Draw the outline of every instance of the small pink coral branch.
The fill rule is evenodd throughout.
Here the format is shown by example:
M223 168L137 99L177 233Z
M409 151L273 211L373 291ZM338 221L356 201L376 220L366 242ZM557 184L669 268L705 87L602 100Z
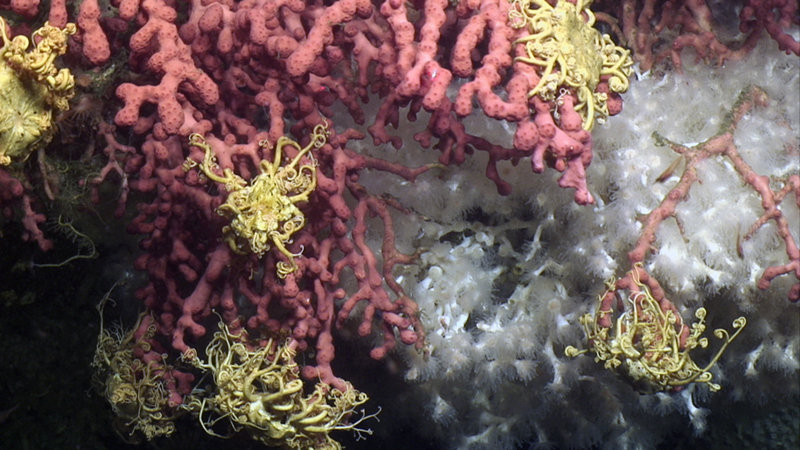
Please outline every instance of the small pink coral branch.
M158 193L151 203L139 205L139 214L131 223L131 231L145 235L141 245L145 252L136 262L136 267L147 272L151 282L137 294L156 315L160 332L171 337L173 348L182 352L191 351L206 333L212 311L217 310L231 327L267 331L292 337L291 347L300 352L316 346L315 363L309 362L302 371L307 378L317 378L340 389L346 389L346 382L334 375L330 364L335 355L332 331L357 314L360 318L359 335L366 336L378 330L384 339L370 354L379 359L395 346L397 334L402 343L422 346L423 334L415 303L403 292L392 271L398 265L411 263L414 255L405 255L396 249L389 201L369 194L357 181L359 171L368 168L388 172L412 180L429 167L412 169L358 154L346 148L347 140L364 137L359 132L346 131L341 134L332 133L327 144L312 152L317 166L317 187L303 207L308 221L294 236L287 247L295 256L297 269L279 280L276 265L286 257L279 252L268 252L263 256L234 254L226 241L220 241L225 220L215 212L225 199L228 192L183 167L185 159L202 160L203 156L195 147L189 148L174 137L163 142L149 141L149 148L161 148L152 152L152 157L132 158L127 168L139 176L130 185L135 190ZM222 169L230 169L247 179L255 175L261 161L272 161L271 147L256 144L267 137L263 131L255 134L255 143L233 144L210 135L206 140L213 150ZM368 217L377 216L383 223L383 244L379 256L366 243ZM344 278L355 279L354 291L346 292ZM297 149L288 145L284 150L288 159L294 158ZM355 198L355 206L348 204L348 197Z
M648 70L661 60L669 59L679 71L682 66L681 52L687 48L692 48L698 58L720 65L727 60L739 60L753 49L765 30L778 44L781 50L800 55L800 43L789 34L789 29L800 24L800 19L797 13L797 2L782 0L748 0L739 13L739 29L742 34L734 39L726 39L715 21L708 1L702 0L682 0L674 1L642 0L606 1L595 1L595 8L606 11L610 16L620 18L621 31L628 47L632 49L635 59L643 70ZM672 36L667 30L677 33Z
M53 242L45 237L44 232L40 229L39 225L47 220L45 215L38 212L34 209L31 189L27 180L21 180L10 174L5 169L0 169L0 210L6 218L10 218L14 217L18 208L22 213L22 217L21 221L24 231L22 237L25 241L31 241L36 242L42 251L47 251L53 248Z
M677 205L686 199L693 184L698 181L697 167L702 161L711 157L722 156L728 159L744 182L751 187L761 198L764 212L743 237L744 240L750 239L759 228L769 221L773 221L777 228L778 234L784 242L789 263L767 268L762 275L758 283L760 289L768 288L772 280L778 276L793 273L798 282L793 285L788 294L790 301L800 301L800 252L797 243L791 233L788 222L779 208L781 202L789 192L795 192L795 201L800 205L799 187L800 176L794 175L783 181L784 187L776 192L770 186L769 177L757 174L741 156L734 143L734 133L737 125L741 118L754 108L766 106L768 99L767 94L759 87L751 86L740 95L732 110L728 119L722 125L716 135L699 144L689 147L669 141L661 136L656 136L659 142L668 145L686 161L686 166L677 184L667 195L643 220L643 228L634 248L627 255L632 264L643 262L655 242L657 229L663 221L674 216Z

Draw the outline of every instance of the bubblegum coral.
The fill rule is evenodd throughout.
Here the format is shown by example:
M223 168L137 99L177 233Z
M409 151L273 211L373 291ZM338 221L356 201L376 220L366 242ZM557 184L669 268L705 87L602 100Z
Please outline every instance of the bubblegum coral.
M193 3L187 21L178 26L176 10L161 0L136 2L120 2L120 18L138 22L129 44L131 66L157 79L154 85L123 83L115 91L124 104L114 122L144 137L137 156L126 155L125 172L134 176L131 189L159 194L154 202L142 205L129 230L146 235L137 267L149 273L152 283L139 292L146 306L157 313L161 332L172 337L172 347L184 353L191 349L190 341L206 334L202 320L218 307L232 329L265 327L291 334L294 348L301 351L316 342L316 365L307 364L302 373L344 390L345 384L331 370L335 300L344 299L334 322L340 327L360 303L366 303L358 333L366 337L379 317L384 341L370 353L379 359L395 346L396 332L403 343L421 346L423 333L416 316L416 306L395 280L393 267L413 260L396 250L388 200L371 196L356 182L361 169L383 170L411 180L428 168L411 169L351 152L346 142L364 137L355 131L334 132L311 158L317 165L317 187L306 203L307 225L291 237L286 234L284 256L267 253L264 258L244 258L222 243L214 243L216 231L225 224L213 212L225 204L225 191L209 189L197 173L185 171L184 160L199 162L204 158L186 147L190 133L203 137L220 168L246 182L272 157L263 142L281 142L287 116L296 119L290 130L297 136L333 117L332 100L342 101L358 124L364 116L354 94L366 103L370 89L384 97L371 130L375 143L400 141L387 135L386 123L396 123L400 106L410 102L412 113L422 108L430 112L428 130L417 137L427 147L437 137L441 164L461 163L473 148L490 153L487 175L505 195L512 187L500 178L497 162L530 156L534 171L541 172L547 163L563 173L559 185L574 188L577 203L594 202L586 186L585 170L592 158L590 130L595 120L621 111L618 93L627 87L628 55L590 27L595 21L585 4L564 3L555 9L543 3L493 1L465 2L445 15L441 1L413 5L424 12L419 43L415 43L407 6L391 0L375 10L370 2L345 0L326 6L296 2ZM520 123L511 149L469 134L457 117L470 114L473 95L487 117ZM535 65L540 52L556 57L560 43L572 30L586 36L580 43L599 69L565 64L543 71ZM443 29L459 30L451 70L435 62ZM367 215L380 217L384 225L380 260L365 242ZM550 33L528 41L530 20L552 20ZM489 52L477 71L470 54L488 32ZM454 74L469 79L453 103L444 94ZM356 291L348 296L339 284L344 268L352 269ZM494 93L499 86L501 71L512 70L506 101ZM272 274L287 255L296 269L279 281ZM244 323L237 322L243 308L234 299L248 298L254 309ZM355 80L344 62L351 46L360 75ZM562 10L573 17L568 28L552 18ZM82 24L96 19L90 7L79 13ZM256 131L267 113L268 132ZM345 195L356 199L356 207L348 206ZM109 167L122 165L111 157ZM197 219L211 227L198 227Z
M352 408L367 401L339 367L342 340L354 336L368 342L371 359L404 356L416 371L423 360L455 362L430 366L420 378L470 372L487 374L487 380L537 382L553 373L553 386L577 373L578 362L563 362L563 343L578 340L561 329L577 320L575 302L597 278L614 274L620 263L628 270L619 280L607 282L595 318L582 319L591 349L610 365L627 364L632 377L671 392L695 381L710 382L710 371L688 363L676 369L658 355L672 351L682 365L700 337L682 321L687 302L664 282L657 266L675 255L655 248L658 237L688 203L704 161L724 159L764 206L759 218L737 237L739 247L774 228L785 252L761 268L751 284L769 293L791 281L788 297L797 301L800 253L791 230L787 197L800 195L796 173L773 180L740 157L732 135L740 117L766 101L757 87L744 94L717 135L697 145L658 140L683 158L654 182L653 192L684 162L681 180L662 197L610 219L620 198L639 195L621 187L631 179L592 181L611 173L610 164L589 167L596 155L593 127L620 113L635 60L642 71L666 62L681 71L685 48L719 64L748 56L764 30L782 51L798 53L790 28L796 24L796 8L780 1L750 1L737 13L740 36L727 42L707 2L548 0L336 0L332 1L260 0L233 1L113 0L110 7L88 0L73 10L78 30L63 58L70 66L85 68L75 76L81 99L54 124L55 142L71 150L69 131L93 137L79 158L86 171L73 176L95 202L103 202L106 186L119 183L115 213L140 240L134 266L146 279L134 295L146 311L131 331L115 336L100 331L99 360L113 408L128 408L118 401L129 385L155 390L158 405L140 404L153 415L122 416L149 439L173 432L171 420L187 410L210 432L225 417L234 431L244 427L263 443L282 444L272 436L285 422L263 419L281 410L298 435L320 428L325 436L302 436L307 446L336 446L325 433L358 425ZM12 170L0 169L0 206L8 218L22 211L25 236L45 251L52 245L43 232L37 181L44 181L43 194L55 202L57 179L42 150L34 167L17 162ZM485 281L484 290L450 290L421 310L423 285L447 278L433 266L435 247L462 246L478 268L518 260L519 265L464 278ZM433 218L390 186L437 186L431 194L447 212ZM502 239L476 231L529 209L543 221L529 234L530 226L509 224ZM624 238L587 245L574 235L593 211L605 221L595 228ZM518 337L510 353L497 343L471 347L469 336L487 336L506 327ZM571 252L594 255L590 274L568 275L561 258ZM544 176L535 190L512 167L527 158L536 174L553 167L557 183ZM483 183L503 196L523 192L517 205L491 210ZM624 340L662 344L645 350L645 360L622 357ZM25 18L39 14L38 1L0 3ZM48 18L56 24L67 24L67 3L54 0ZM474 163L485 164L485 176L470 177L452 166ZM572 233L562 241L546 227L556 223ZM647 159L637 150L631 158L655 168L663 159ZM78 159L50 145L51 158ZM532 293L525 299L508 293L523 285ZM126 386L115 385L114 371L126 372ZM642 376L641 363L651 373L668 370L670 376ZM467 192L481 192L479 203L466 202ZM530 330L559 329L541 339ZM462 297L482 297L471 310ZM445 424L447 407L432 408ZM476 230L455 223L470 217ZM547 263L536 252L548 246ZM553 207L566 193L574 199ZM444 343L462 330L461 340Z
M528 15L550 17L551 9L520 1L460 2L456 9L445 14L446 2L426 2L415 7L425 12L420 27L419 44L415 43L408 10L402 2L384 2L378 11L367 1L346 0L323 6L293 2L263 4L251 1L231 6L215 3L203 5L195 1L189 20L176 30L174 9L159 0L145 0L140 4L122 3L120 16L144 22L130 40L131 63L161 78L156 86L121 85L116 92L126 103L115 119L118 125L133 126L144 120L154 123L155 137L176 133L183 135L201 131L183 123L216 103L220 93L232 95L225 109L231 112L246 108L240 87L247 87L256 103L269 109L270 139L281 137L285 116L304 117L313 102L325 108L335 97L347 106L356 122L364 120L354 93L365 102L371 89L385 98L370 129L376 144L390 141L399 148L401 141L388 135L386 124L396 124L400 106L410 103L412 114L422 108L431 113L427 130L416 138L426 148L437 137L442 164L463 163L465 153L478 149L491 153L487 174L505 195L512 187L501 180L495 165L500 161L532 156L533 170L541 173L546 163L565 173L559 184L576 189L576 202L591 203L593 198L586 188L584 169L591 160L591 139L582 128L590 129L596 113L599 119L622 110L618 94L626 88L624 77L630 74L624 52L600 50L599 35L592 27L593 16L583 20L587 5L567 10L576 17L572 31L589 30L582 51L598 52L611 70L583 74L584 67L562 67L556 71L562 81L541 80L542 72L526 61L538 54L554 54L568 30L555 21L551 36L526 44ZM457 118L471 114L474 95L486 117L519 123L512 149L488 144L466 130ZM450 69L442 66L435 57L442 30L458 32ZM462 86L454 102L444 95L454 75L471 80ZM470 53L486 39L490 50L476 71ZM350 47L357 63L357 81L343 62ZM157 116L138 116L142 104L157 104ZM511 71L507 86L500 86L502 72ZM572 70L580 73L581 81L571 85ZM306 30L299 23L313 17L313 26ZM505 100L494 92L501 88L509 93ZM332 24L338 24L343 32L334 34ZM540 96L531 93L548 83ZM602 47L614 46L608 41L602 41ZM554 92L563 82L562 93ZM508 20L516 13L521 19Z
M330 366L334 353L330 334L335 321L340 324L349 317L354 307L361 301L368 301L359 334L371 334L373 314L379 313L384 327L384 342L372 351L379 358L395 345L394 328L398 328L403 343L421 343L422 331L417 322L414 303L403 292L391 274L395 265L408 263L412 258L395 250L391 218L386 201L370 196L358 184L354 175L364 167L389 171L411 180L428 168L410 170L356 154L343 147L356 133L348 132L343 135L332 134L314 155L321 166L329 169L317 171L318 189L310 201L308 224L294 236L289 248L295 255L296 270L278 280L276 269L284 255L268 253L264 258L237 256L226 242L215 242L215 230L223 220L213 212L223 201L225 193L208 194L207 182L200 179L195 171L186 172L180 142L177 138L152 149L158 164L167 166L155 168L153 178L132 182L133 189L161 192L153 203L140 207L140 215L131 223L131 231L150 236L141 243L146 252L137 260L137 267L150 273L151 284L139 293L147 307L159 313L162 330L173 336L172 346L182 352L188 351L187 334L196 338L206 333L200 321L211 313L211 308L220 308L227 323L236 323L241 309L252 310L246 324L250 328L265 326L272 331L290 333L296 350L305 350L311 342L317 341L317 366L306 366L304 373L310 378L320 377L329 384L344 388L343 381L333 376ZM230 145L210 136L207 140L223 167L233 164L237 173L250 173L256 162L270 159L267 148L253 144ZM376 215L384 222L383 268L365 242L367 214ZM346 296L338 284L344 268L352 268L358 287L334 316L334 301ZM359 200L353 209L344 200L347 191ZM393 302L382 286L384 279L398 297ZM236 304L237 295L250 300L248 309ZM257 133L252 141L258 142L266 138L265 133ZM285 311L276 318L271 312L276 308ZM192 285L189 295L179 294ZM332 259L332 253L341 253L343 257ZM356 221L351 231L346 223ZM202 161L202 154L190 158ZM139 164L132 160L129 170Z

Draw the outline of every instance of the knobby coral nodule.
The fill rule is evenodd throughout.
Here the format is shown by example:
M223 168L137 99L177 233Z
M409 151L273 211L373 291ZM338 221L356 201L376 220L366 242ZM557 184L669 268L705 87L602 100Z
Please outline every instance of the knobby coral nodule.
M190 135L190 144L203 150L205 155L202 164L188 158L184 167L188 170L196 166L211 180L224 184L229 194L225 203L216 210L221 215L231 218L231 223L223 228L226 240L235 253L254 253L260 257L274 245L288 260L277 262L277 275L282 278L298 269L293 257L298 256L287 249L293 234L305 226L305 216L296 204L309 201L309 196L316 187L316 162L310 150L326 144L329 133L326 123L313 128L309 143L304 147L288 137L282 136L275 145L273 161L262 160L259 165L260 173L248 183L229 168L224 169L221 177L214 172L219 168L214 151L200 134ZM288 164L282 165L286 146L297 148L297 153ZM268 150L271 146L266 140L258 144L263 149ZM303 163L304 157L309 163Z
M609 115L607 103L608 93L596 91L601 79L606 78L610 92L619 93L627 91L633 63L628 50L616 46L608 34L602 34L594 28L595 16L589 8L591 1L578 0L576 4L561 0L554 7L544 0L513 0L509 16L510 26L516 29L525 28L529 34L514 42L524 44L527 56L517 57L518 61L541 67L540 81L528 94L529 98L536 95L546 101L557 101L558 96L570 91L576 95L578 100L575 109L581 116L584 129L591 130L595 120L601 121Z

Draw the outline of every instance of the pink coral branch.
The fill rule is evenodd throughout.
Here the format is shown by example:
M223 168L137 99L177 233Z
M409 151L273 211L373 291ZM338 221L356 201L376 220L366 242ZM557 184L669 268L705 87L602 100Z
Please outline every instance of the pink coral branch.
M739 121L753 108L766 106L768 99L767 94L761 89L753 85L742 93L731 111L729 120L723 123L716 135L699 144L689 147L670 142L657 135L658 142L665 143L686 160L686 166L678 183L667 195L643 220L643 227L639 238L634 247L627 255L632 264L643 262L655 242L657 230L663 221L674 216L677 205L686 199L692 185L698 181L697 167L703 160L715 156L724 156L730 161L738 174L760 196L764 213L745 235L744 240L748 239L763 225L769 221L774 221L778 230L778 234L784 242L789 263L767 268L758 282L758 287L765 290L776 276L793 273L799 281L790 289L789 296L790 301L797 301L800 288L800 251L795 240L790 231L788 222L779 208L780 203L788 192L794 191L796 198L800 181L800 176L794 175L785 181L785 187L776 193L771 189L769 177L757 174L741 156L734 143L734 133Z

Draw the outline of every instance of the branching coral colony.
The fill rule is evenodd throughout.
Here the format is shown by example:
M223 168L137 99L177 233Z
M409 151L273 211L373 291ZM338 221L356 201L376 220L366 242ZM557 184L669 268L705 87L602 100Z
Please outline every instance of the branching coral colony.
M724 346L707 367L700 369L687 354L698 346L705 347L708 340L700 337L704 329L705 309L698 309L696 315L699 320L690 330L683 322L676 307L666 298L658 283L641 269L641 259L633 261L635 268L618 282L609 282L607 292L602 296L595 315L584 315L581 322L597 361L604 361L606 369L621 367L633 380L644 381L657 390L671 389L695 381L708 383L713 391L720 388L711 382L710 368L745 324L744 317L734 322L738 332L727 339ZM619 93L627 91L632 62L628 51L615 45L608 35L602 35L593 27L595 19L587 1L570 2L560 1L554 6L544 0L515 0L508 16L511 26L529 33L515 42L524 44L526 56L516 57L518 61L539 67L542 76L527 96L536 96L545 101L565 102L568 94L575 94L578 102L573 109L580 114L583 129L591 130L595 121L603 121L608 115L608 91ZM614 325L611 320L615 299L621 300L626 311L620 315ZM576 356L582 353L573 347L567 347L567 356ZM607 81L603 91L596 91L601 79ZM720 337L728 335L724 330L715 330ZM652 284L649 288L641 279ZM650 291L655 288L655 297Z
M627 256L634 268L618 281L608 283L606 292L601 296L595 314L582 316L581 320L590 348L609 370L620 367L635 380L641 380L657 390L671 389L692 382L705 382L714 391L720 387L711 382L710 368L719 358L729 343L739 334L747 322L742 316L732 322L736 330L732 335L719 328L714 334L726 342L705 368L699 368L687 354L697 346L705 347L708 341L698 338L704 329L705 308L699 308L694 315L700 320L690 328L684 323L673 303L669 300L657 281L644 270L642 265L656 239L656 231L665 220L674 216L678 204L686 200L693 184L699 181L698 165L706 159L717 156L726 158L745 183L759 195L764 212L737 243L737 248L741 248L741 241L749 239L767 222L773 221L784 244L789 263L766 267L758 282L759 289L766 289L776 277L791 274L800 280L800 251L779 205L791 191L800 199L800 176L792 175L784 179L771 180L766 176L760 175L743 159L734 143L734 132L740 120L754 108L766 106L768 100L766 92L757 86L750 86L741 93L715 135L705 141L690 147L673 142L659 135L654 136L657 145L668 145L686 165L679 180L662 202L643 219L643 227L640 237ZM788 294L790 302L800 299L800 281L792 285ZM567 356L576 356L585 352L570 346L566 350ZM623 313L613 322L614 311L623 309ZM672 173L659 176L656 183L670 177ZM674 171L677 165L673 163L667 171Z
M664 25L675 30L669 53L691 46L703 57L733 57L710 33L711 12L706 2L609 2L617 14L594 15L589 0L481 0L226 2L112 1L118 8L101 8L96 0L83 0L75 15L77 27L68 23L65 2L12 1L2 5L22 18L42 17L50 7L50 23L28 37L10 38L1 19L0 99L13 113L0 122L0 165L19 162L50 137L52 110L65 109L72 94L72 74L53 65L73 32L71 62L100 70L112 55L126 62L114 91L123 107L107 101L99 117L115 117L100 127L109 162L102 173L115 172L123 179L119 211L124 211L129 190L137 191L137 214L127 225L131 233L142 235L141 253L133 265L149 279L135 294L147 310L130 332L100 330L95 361L106 397L129 433L141 432L148 439L174 432L173 418L188 409L208 432L245 429L264 443L319 448L338 446L327 433L356 426L352 410L367 399L333 371L335 340L356 334L334 334L360 317L356 332L363 338L382 334L369 355L380 360L400 342L422 351L426 337L417 305L400 283L414 278L398 269L416 260L397 243L392 209L407 210L392 198L375 195L359 178L367 169L398 176L410 184L433 165L410 168L359 152L352 143L366 135L345 123L363 124L377 145L390 142L399 150L403 139L388 134L389 126L400 127L400 113L426 128L414 137L422 147L438 149L442 165L459 164L475 149L488 153L486 175L504 196L512 190L497 164L529 158L535 173L551 167L562 173L558 186L574 189L577 204L593 203L585 172L592 159L592 125L619 112L632 70L630 54L594 28L595 16L613 28L619 24L646 70L657 59L650 50ZM785 197L800 196L800 175L771 180L754 172L738 155L731 136L739 117L766 98L755 87L743 95L719 135L691 148L660 138L686 165L678 184L643 221L641 236L628 256L633 269L607 286L595 313L581 320L596 359L662 391L697 382L711 384L710 367L744 327L744 318L734 321L735 332L718 331L725 344L708 366L696 365L688 353L704 344L705 309L696 312L699 323L687 325L645 264L659 228L698 180L697 162L714 157L726 160L761 199L765 211L741 240L750 239L767 221L776 224L790 262L768 267L757 284L763 290L777 277L800 276L800 253L778 206ZM765 29L783 49L800 52L789 30L797 16L795 3L751 1L742 9L739 26L755 39ZM44 251L50 246L37 226L45 217L35 213L21 183L0 166L0 207L21 197L25 228ZM515 128L512 145L501 144L506 137L475 135L463 119L474 114L492 129L498 120ZM511 437L516 429L537 429L507 419L498 428ZM380 105L370 126L360 102ZM535 371L532 361L515 361L530 378ZM326 125L334 117L343 105L351 118ZM223 322L215 334L208 331L216 312ZM461 357L465 365L486 363L485 357ZM188 369L208 374L193 391L194 376ZM280 136L311 136L307 145ZM491 382L506 377L507 370L493 370ZM792 300L800 299L800 282L788 294ZM520 334L548 333L528 326ZM522 324L498 321L498 328ZM301 378L315 384L303 390Z
M619 94L626 91L629 85L628 79L632 72L632 61L627 50L615 45L609 36L601 33L594 28L595 16L589 8L590 1L567 2L562 0L554 6L543 0L515 0L510 3L506 19L515 39L512 46L514 74L507 85L509 105L490 95L484 98L494 98L491 109L488 101L483 100L488 115L492 117L520 120L514 136L514 150L510 154L529 155L534 172L542 172L546 164L565 174L557 181L561 187L575 187L575 201L581 205L595 202L586 185L585 169L592 160L592 140L589 132L595 123L622 111L622 101ZM511 115L504 117L488 111L495 110L519 111L508 107L521 101L524 112L518 117ZM509 193L510 189L497 180L499 192ZM466 108L460 107L456 99L456 112L466 114ZM492 168L486 172L494 180L496 168Z

